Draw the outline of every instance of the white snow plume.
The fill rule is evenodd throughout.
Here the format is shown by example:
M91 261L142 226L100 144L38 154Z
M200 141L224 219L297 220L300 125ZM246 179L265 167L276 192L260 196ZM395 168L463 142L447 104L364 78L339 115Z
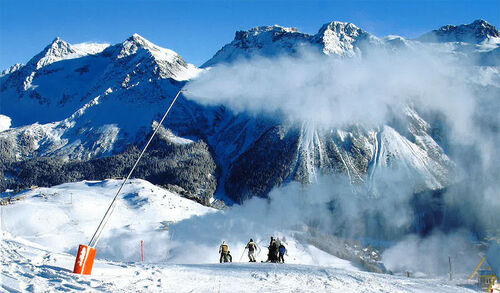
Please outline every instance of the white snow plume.
M444 274L449 273L451 261L451 271L457 273L471 272L478 263L478 258L473 257L479 254L478 249L468 239L469 234L464 231L459 231L448 235L438 232L426 238L421 238L415 235L410 235L383 253L382 257L387 268L394 271L407 271L415 273L421 273Z
M97 54L101 52L105 49L111 45L107 43L102 43L82 42L84 43L80 43L72 45L73 48L84 53L93 55Z
M271 236L278 237L286 242L290 258L287 262L307 264L327 264L332 261L332 257L297 239L296 234L306 233L304 239L308 238L307 233L310 229L327 233L335 233L350 239L360 239L371 233L387 233L392 230L403 229L409 225L412 219L411 214L407 207L408 198L404 192L398 196L387 196L377 199L372 199L354 192L347 178L337 178L319 177L317 183L306 188L296 182L272 190L267 198L252 197L240 205L235 205L222 212L201 215L184 220L171 226L172 240L171 254L174 262L209 262L217 260L218 247L224 239L236 253L232 256L239 258L247 241L252 238L264 248L258 260L266 260L267 248ZM378 219L381 227L370 226L365 223L372 216ZM181 250L189 251L189 254L179 254ZM391 213L379 213L383 210L391 210ZM366 231L367 227L374 231Z
M473 95L468 85L470 71L451 56L434 54L430 49L423 47L418 51L392 53L379 50L372 51L363 58L335 58L305 50L297 56L283 56L275 58L256 57L252 59L242 59L234 63L217 65L203 72L186 86L186 96L203 104L212 105L223 104L237 113L245 111L256 113L281 114L290 120L312 122L319 126L337 127L355 123L371 127L380 125L387 121L389 112L397 112L410 103L432 109L440 110L457 119L449 119L455 125L454 129L464 135L474 108Z

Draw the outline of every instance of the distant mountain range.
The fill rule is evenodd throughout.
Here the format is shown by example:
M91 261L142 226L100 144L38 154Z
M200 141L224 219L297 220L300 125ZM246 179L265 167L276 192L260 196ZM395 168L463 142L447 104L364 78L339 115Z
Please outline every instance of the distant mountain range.
M500 65L500 34L495 27L482 20L467 25L445 26L413 40L397 36L379 38L349 23L335 22L324 24L315 35L300 33L296 29L277 26L263 26L236 32L234 40L223 47L199 68L187 62L175 52L157 46L137 34L116 45L98 44L71 45L58 37L25 65L17 64L2 72L0 79L0 118L12 125L0 128L0 190L19 189L34 185L53 185L70 181L124 176L152 128L177 91L188 81L210 67L257 55L268 57L296 54L306 47L328 55L344 58L362 57L368 47L396 51L405 48L417 48L425 42L446 43L447 52L477 57L481 65L495 68ZM445 188L456 180L456 166L445 151L446 141L437 121L408 106L400 119L391 124L367 129L356 124L340 129L315 129L306 123L300 124L270 118L263 115L234 114L224 105L213 107L204 106L181 96L159 137L134 175L167 187L207 205L216 205L213 196L240 202L251 196L266 196L272 188L293 181L309 183L319 174L345 174L353 185L381 180L386 169L397 164L414 184L415 192Z

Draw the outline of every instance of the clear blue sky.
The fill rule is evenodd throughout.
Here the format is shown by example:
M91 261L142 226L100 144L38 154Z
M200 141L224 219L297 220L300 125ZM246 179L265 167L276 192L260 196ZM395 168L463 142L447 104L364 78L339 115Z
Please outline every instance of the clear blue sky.
M416 1L404 0L382 1L325 1L237 0L233 1L213 0L156 1L152 0L103 0L99 1L65 0L26 1L22 0L0 0L0 68L3 69L15 63L25 63L57 36L71 43L77 43L86 41L105 42L113 44L121 42L134 33L138 33L158 45L176 51L189 62L200 65L210 58L217 50L233 39L235 31L249 29L256 26L277 24L296 27L302 32L315 34L322 24L335 20L350 22L378 36L396 34L411 38L446 24L456 24L469 23L476 19L484 19L500 28L500 0L444 1L420 0Z

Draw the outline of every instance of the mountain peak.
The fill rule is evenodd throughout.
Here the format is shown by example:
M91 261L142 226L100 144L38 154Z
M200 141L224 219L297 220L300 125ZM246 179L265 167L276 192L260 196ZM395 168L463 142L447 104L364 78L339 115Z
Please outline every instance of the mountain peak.
M70 55L76 53L76 52L69 43L63 40L59 37L57 37L38 54L31 59L26 65L33 65L36 69L40 69L40 68L65 58Z
M323 48L323 52L328 55L351 56L355 55L358 45L364 41L372 41L377 39L367 32L359 28L355 25L351 23L334 21L323 25L314 37L314 42L320 44Z
M201 67L208 67L220 62L229 63L241 58L247 58L254 55L271 56L277 55L285 53L290 54L294 54L299 46L310 41L311 35L305 34L298 31L297 28L280 26L281 25L273 25L271 26L261 26L255 27L249 30L243 30L235 32L235 38L231 43L227 44L216 53L211 59L204 63Z
M120 51L117 57L121 58L132 55L137 53L140 49L150 51L160 51L164 49L157 46L140 35L135 33L125 40L120 46Z
M132 36L127 39L127 41L132 41L134 42L143 44L147 42L147 43L151 43L149 41L140 35L136 33L135 32Z
M495 27L484 20L479 19L469 24L455 25L446 25L436 30L426 33L417 39L424 42L461 42L478 44L490 39L500 37L500 33Z
M247 31L256 34L264 32L274 31L285 32L298 32L297 28L293 27L286 27L278 25L274 25L270 26L261 26L255 27Z
M51 43L51 44L64 42L66 41L64 41L58 36L56 37L55 37Z
M327 30L331 30L337 33L342 33L351 34L356 33L359 31L364 31L360 29L355 25L351 23L345 22L333 21L323 25L320 29L318 33L323 33Z
M122 59L119 64L123 66L127 65L135 70L140 67L143 72L153 72L156 77L165 78L172 78L179 81L188 79L198 74L199 70L197 67L184 61L181 56L172 50L161 47L151 42L137 33L135 33L122 43L107 48L103 51L103 55L115 59Z
M53 39L53 41L46 47L42 50L49 54L57 54L65 51L66 50L71 50L71 45L67 42L63 40L59 37L57 37Z
M246 39L261 38L265 35L278 36L289 33L290 34L295 34L304 35L298 32L297 28L291 27L285 27L278 25L274 25L270 26L261 26L255 27L249 30L236 31L234 41L238 41ZM276 41L276 38L272 38L272 41Z

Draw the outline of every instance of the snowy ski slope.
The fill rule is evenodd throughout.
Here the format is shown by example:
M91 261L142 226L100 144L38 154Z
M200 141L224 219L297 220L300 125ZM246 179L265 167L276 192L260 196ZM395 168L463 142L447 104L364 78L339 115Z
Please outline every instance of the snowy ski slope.
M124 189L122 196L98 246L97 260L91 277L71 274L77 246L88 241L121 181L115 179L106 181L69 183L49 188L37 188L15 195L12 204L1 207L1 232L0 251L1 259L0 292L98 291L115 292L246 292L250 290L254 292L474 292L460 284L466 284L463 280L450 283L445 278L435 279L411 278L364 272L349 262L328 254L311 245L303 244L284 231L279 235L286 240L289 255L285 257L287 264L247 263L245 254L239 262L245 239L238 243L234 240L228 239L235 264L218 264L217 246L221 238L204 227L222 225L220 216L215 215L226 213L236 224L246 216L243 208L230 212L222 212L203 206L141 180L132 180ZM145 240L145 264L140 263L140 240ZM251 234L257 228L241 226L238 236ZM257 260L263 260L267 251L264 247ZM190 241L201 244L197 247L186 245ZM201 225L198 230L188 226ZM203 238L215 239L212 243ZM3 200L8 195L3 193Z

